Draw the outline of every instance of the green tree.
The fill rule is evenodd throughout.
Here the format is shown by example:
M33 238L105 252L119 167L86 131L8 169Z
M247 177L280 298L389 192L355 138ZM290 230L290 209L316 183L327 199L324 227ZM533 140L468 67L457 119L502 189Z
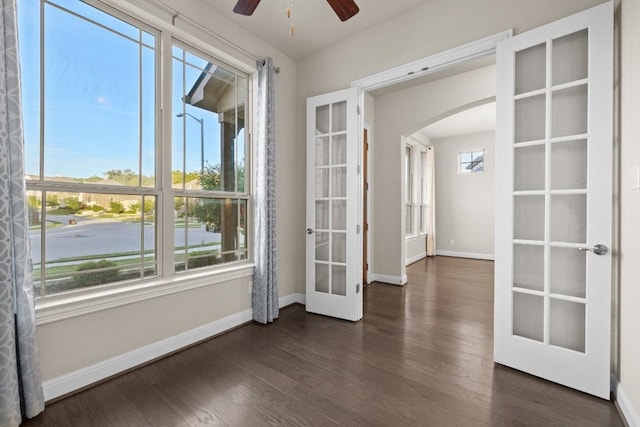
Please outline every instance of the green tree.
M59 201L58 196L55 194L48 194L46 197L46 206L53 208L55 208L60 205Z
M182 171L177 170L173 170L175 171L172 171L172 182L174 185L183 183L183 175ZM199 171L194 171L190 172L187 172L184 177L184 182L189 183L187 182L193 181L199 179L201 175Z
M219 164L213 165L207 164L201 174L199 174L200 182L201 186L203 190L221 190L221 168Z
M124 185L130 186L134 186L138 185L139 176L138 173L130 169L123 169L125 170L117 169L114 169L104 172L106 178L117 182Z
M83 205L79 200L77 197L67 197L63 199L63 203L67 209L73 213L75 213L82 209Z
M196 219L200 222L206 224L207 231L212 231L221 226L221 208L222 200L216 199L190 199L189 210L189 216ZM220 164L215 165L206 165L204 171L200 175L200 183L203 190L221 190L221 183Z
M117 201L112 201L110 204L110 211L113 213L119 214L124 212L124 207L122 203Z

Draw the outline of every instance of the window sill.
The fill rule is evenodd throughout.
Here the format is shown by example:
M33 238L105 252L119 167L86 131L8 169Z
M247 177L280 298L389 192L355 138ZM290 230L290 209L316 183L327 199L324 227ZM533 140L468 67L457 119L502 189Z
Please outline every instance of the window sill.
M215 270L199 271L188 275L182 274L167 278L157 279L140 283L105 289L95 289L46 297L36 302L36 325L42 325L124 305L211 285L236 279L253 276L254 264L250 263L242 263Z

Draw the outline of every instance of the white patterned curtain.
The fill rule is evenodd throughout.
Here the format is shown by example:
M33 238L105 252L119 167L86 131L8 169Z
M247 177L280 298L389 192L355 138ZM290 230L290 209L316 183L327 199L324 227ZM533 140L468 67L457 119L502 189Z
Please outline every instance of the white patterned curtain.
M44 409L44 399L40 375L36 336L33 285L32 281L24 174L22 116L19 60L18 55L16 0L0 0L2 8L0 23L0 426L18 426L24 417L32 418Z
M426 154L426 175L425 184L427 188L426 195L427 195L426 220L427 224L426 225L427 233L426 252L427 256L436 256L436 222L435 213L436 209L435 202L435 155L433 146L428 146Z
M257 322L265 324L271 322L279 316L279 309L276 267L277 254L276 249L276 175L275 162L276 158L275 145L275 122L273 64L271 57L258 62L258 84L255 141L255 165L256 173L254 198L255 214L255 234L254 238L255 252L255 268L253 286L253 319Z

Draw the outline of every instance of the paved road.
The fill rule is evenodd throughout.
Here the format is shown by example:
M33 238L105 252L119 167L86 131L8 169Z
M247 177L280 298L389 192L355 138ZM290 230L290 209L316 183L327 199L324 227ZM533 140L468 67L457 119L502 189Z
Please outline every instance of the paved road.
M146 224L142 233L140 223L126 222L110 219L95 219L78 216L51 216L47 219L67 224L71 218L78 222L74 225L66 225L47 229L46 255L48 260L81 256L110 254L127 252L140 250L143 233L145 251L155 248L154 227ZM198 244L210 245L221 241L220 233L211 233L198 228L189 228L187 233L189 245ZM34 264L39 263L41 254L41 241L39 230L30 230L33 259ZM176 227L174 236L176 246L185 246L185 235L184 228Z

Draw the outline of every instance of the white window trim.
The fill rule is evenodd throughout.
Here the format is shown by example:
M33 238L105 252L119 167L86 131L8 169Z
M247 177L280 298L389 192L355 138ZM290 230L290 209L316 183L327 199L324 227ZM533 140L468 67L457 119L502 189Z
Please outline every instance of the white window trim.
M236 264L228 264L212 272L210 269L199 270L188 275L178 275L146 281L138 281L128 284L121 284L114 286L107 285L52 295L44 298L38 299L36 303L36 322L38 326L129 304L148 300L176 293L208 286L237 279L254 276L254 263L245 262Z
M171 276L161 276L164 272L159 269L159 276L147 280L143 279L129 282L120 282L44 296L35 300L36 325L42 325L172 294L253 276L254 272L253 255L253 240L249 244L248 260L184 272L175 273ZM245 127L246 131L246 143L249 149L245 167L251 172L245 175L248 187L247 211L252 211L253 191L252 183L253 171L252 155L254 151L252 133L257 71L253 58L246 62L238 58L246 56L244 52L237 52L238 56L230 55L225 48L216 46L217 40L211 41L207 35L196 36L197 31L182 29L152 13L121 0L83 0L88 4L126 21L130 18L158 31L158 62L165 61L165 48L169 51L168 62L171 63L171 49L172 41L177 40L186 45L190 45L221 62L226 63L240 71L247 73L247 87L248 95ZM166 101L162 100L166 91L166 85L159 93L160 103L156 126L158 133L167 121L170 125L159 137L164 141L171 132L171 116L166 114ZM163 78L159 69L156 85L170 84L170 78ZM246 232L250 233L253 228L253 215L248 215ZM163 227L169 219L161 217L157 219L159 227ZM157 158L157 167L161 168L164 155ZM159 257L165 257L161 243L158 249Z

